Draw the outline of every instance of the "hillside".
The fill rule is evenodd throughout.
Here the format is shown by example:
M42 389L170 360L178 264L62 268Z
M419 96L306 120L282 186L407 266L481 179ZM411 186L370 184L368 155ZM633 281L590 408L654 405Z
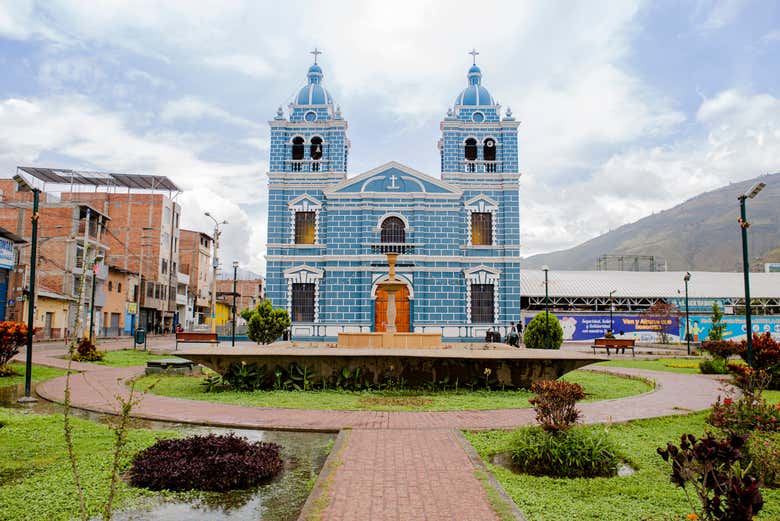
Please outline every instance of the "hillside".
M780 262L780 174L773 174L729 185L694 197L675 207L630 223L569 249L528 257L523 263L524 268L538 268L546 264L552 269L583 270L595 270L597 258L604 254L653 255L667 258L668 270L741 271L741 239L737 223L739 208L737 196L760 180L768 184L756 199L748 200L749 242L751 260L754 272L762 262Z

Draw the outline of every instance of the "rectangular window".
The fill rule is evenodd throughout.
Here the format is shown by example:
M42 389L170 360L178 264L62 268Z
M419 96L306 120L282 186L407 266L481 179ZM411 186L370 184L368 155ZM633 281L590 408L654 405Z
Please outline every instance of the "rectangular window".
M472 245L492 245L492 214L488 212L483 213L479 212L471 212Z
M315 212L311 211L305 212L295 212L295 244L314 244L315 240Z
M471 284L471 319L472 323L494 323L494 288L493 284Z
M314 322L315 283L292 283L292 322Z
M167 259L162 259L161 262L161 272L164 274L168 273L167 272Z

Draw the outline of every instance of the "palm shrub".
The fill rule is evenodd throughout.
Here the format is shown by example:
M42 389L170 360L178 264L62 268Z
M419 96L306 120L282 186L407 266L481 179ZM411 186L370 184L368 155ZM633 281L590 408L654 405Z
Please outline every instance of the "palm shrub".
M268 298L259 303L253 313L246 313L242 312L242 317L246 318L248 315L247 333L249 338L258 343L268 344L273 342L280 338L286 330L290 327L291 323L288 313L285 309L277 308L273 308L271 301Z
M9 365L10 360L19 353L19 347L25 344L27 336L27 327L24 323L20 323L9 321L0 322L0 377L13 375L14 372Z
M250 488L274 476L282 470L283 462L280 455L281 448L278 444L263 442L251 442L234 434L220 435L211 434L178 439L159 440L153 445L135 455L129 475L132 486L158 490L184 491L189 490L224 491Z
M549 329L549 348L554 349L559 349L563 341L563 331L556 316L542 312L538 314L530 321L525 330L523 340L526 347L533 349L544 349L548 348L545 342L545 337L547 329Z

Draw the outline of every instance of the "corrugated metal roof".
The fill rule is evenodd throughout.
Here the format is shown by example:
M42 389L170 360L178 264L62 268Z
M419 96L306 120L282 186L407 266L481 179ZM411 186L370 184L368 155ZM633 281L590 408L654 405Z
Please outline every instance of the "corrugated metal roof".
M573 271L558 271L550 270L548 274L549 292L550 297L607 297L611 291L616 290L613 297L650 298L679 298L684 291L684 272ZM742 273L693 271L688 285L690 298L737 298L744 297L744 282ZM750 273L751 298L780 298L780 273ZM521 288L522 296L534 297L545 296L544 272L540 270L521 270Z
M167 176L111 173L107 172L80 171L65 169L40 168L21 166L18 169L46 183L56 184L121 187L133 189L154 190L181 191Z

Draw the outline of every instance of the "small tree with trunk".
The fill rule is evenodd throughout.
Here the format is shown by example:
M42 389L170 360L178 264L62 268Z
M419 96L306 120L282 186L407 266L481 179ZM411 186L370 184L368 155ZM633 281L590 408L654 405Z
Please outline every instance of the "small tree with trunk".
M727 326L722 322L723 314L717 302L713 303L712 325L707 338L711 341L719 341L723 340L723 333Z
M247 333L250 339L258 343L268 344L273 342L280 338L286 330L290 327L291 323L288 313L285 309L277 308L273 308L271 301L269 299L265 299L258 304L253 313L249 316L247 328Z
M680 313L675 305L664 300L657 300L652 306L642 313L642 319L650 321L650 326L657 331L658 339L659 343L665 344L669 344L669 334L666 328L674 319L679 317Z

